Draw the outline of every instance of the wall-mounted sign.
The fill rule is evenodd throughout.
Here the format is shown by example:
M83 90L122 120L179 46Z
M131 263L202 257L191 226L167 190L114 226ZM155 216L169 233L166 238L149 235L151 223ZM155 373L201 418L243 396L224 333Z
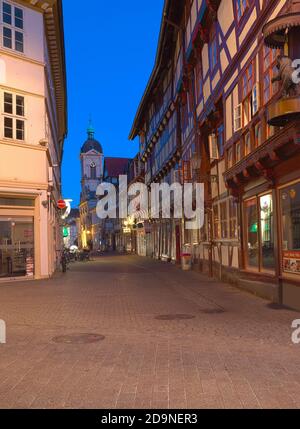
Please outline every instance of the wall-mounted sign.
M284 272L289 273L297 274L300 275L300 251L285 251L283 255L283 268Z
M57 205L58 209L62 210L66 209L67 205L66 206L66 201L64 200L59 200L57 203Z
M63 227L63 236L64 238L68 238L70 235L70 231L68 227Z

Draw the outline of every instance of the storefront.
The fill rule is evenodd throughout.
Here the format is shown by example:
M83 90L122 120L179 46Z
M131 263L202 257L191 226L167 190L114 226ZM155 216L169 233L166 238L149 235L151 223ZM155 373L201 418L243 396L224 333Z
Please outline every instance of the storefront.
M35 200L28 198L13 198L0 196L0 279L27 277L33 277L35 273Z
M298 180L281 186L278 191L279 197L280 214L279 218L281 235L280 238L281 243L280 248L281 277L282 281L282 300L284 304L300 310L300 180Z

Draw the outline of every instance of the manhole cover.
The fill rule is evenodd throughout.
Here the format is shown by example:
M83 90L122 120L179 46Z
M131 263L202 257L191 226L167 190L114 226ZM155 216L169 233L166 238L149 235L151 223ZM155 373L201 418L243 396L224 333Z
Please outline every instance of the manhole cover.
M221 314L225 313L225 310L221 309L205 309L200 311L203 313L206 314Z
M166 321L183 320L190 320L195 318L196 317L192 315L182 314L172 314L170 315L161 315L156 317L157 320Z
M98 342L102 341L106 338L104 336L95 334L69 334L71 335L58 336L54 338L53 337L53 342L57 343L74 344L86 344Z

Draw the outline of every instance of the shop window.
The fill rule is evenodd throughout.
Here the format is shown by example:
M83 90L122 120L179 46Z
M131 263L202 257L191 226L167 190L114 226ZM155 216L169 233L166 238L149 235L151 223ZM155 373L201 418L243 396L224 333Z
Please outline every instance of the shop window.
M213 206L213 225L214 239L219 239L220 237L220 223L219 212L219 208L218 204L217 204Z
M237 205L232 197L229 201L229 232L230 238L234 239L238 239L238 214Z
M0 278L19 277L30 277L34 275L34 222L32 217L7 217L0 216Z
M223 239L227 239L228 237L228 225L227 206L227 202L224 202L220 204L220 220L221 234L221 238Z
M282 189L280 193L281 205L282 233L283 259L283 271L289 273L300 275L300 182Z
M246 201L244 206L246 233L245 252L247 268L261 272L268 271L274 271L275 267L274 242L273 207L272 194L268 194L263 196L253 198L250 200Z

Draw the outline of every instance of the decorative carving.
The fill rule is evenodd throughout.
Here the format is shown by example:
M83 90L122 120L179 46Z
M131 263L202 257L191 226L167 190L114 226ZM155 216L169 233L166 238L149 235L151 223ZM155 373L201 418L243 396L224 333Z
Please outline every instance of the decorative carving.
M294 96L299 94L298 89L299 85L296 85L293 80L293 76L295 69L292 65L292 61L289 57L284 55L277 56L277 63L278 75L272 79L272 83L282 81L282 96L285 98Z

